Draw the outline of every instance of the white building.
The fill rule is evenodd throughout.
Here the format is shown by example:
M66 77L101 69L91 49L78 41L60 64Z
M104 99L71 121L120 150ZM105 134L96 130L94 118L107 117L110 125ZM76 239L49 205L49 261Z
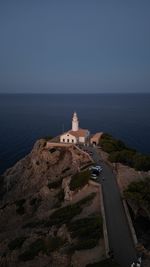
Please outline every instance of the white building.
M79 121L77 115L77 114L78 113L74 112L72 120L72 129L67 132L63 133L60 137L60 142L63 143L73 143L75 144L80 143L84 144L88 142L90 133L87 129L83 129L79 128Z

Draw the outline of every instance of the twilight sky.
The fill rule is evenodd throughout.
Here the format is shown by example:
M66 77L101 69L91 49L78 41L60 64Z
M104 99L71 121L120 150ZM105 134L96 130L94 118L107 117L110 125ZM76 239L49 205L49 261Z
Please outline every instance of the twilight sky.
M150 0L39 0L0 0L0 92L13 92L58 93L81 93L126 92L150 92Z

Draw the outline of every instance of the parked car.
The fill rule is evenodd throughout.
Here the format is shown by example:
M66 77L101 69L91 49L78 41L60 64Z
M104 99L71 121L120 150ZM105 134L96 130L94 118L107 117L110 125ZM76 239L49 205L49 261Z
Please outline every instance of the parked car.
M95 174L91 174L91 179L96 180L97 180L97 175Z
M94 174L98 176L100 172L98 169L93 169L91 170L92 174Z
M97 166L93 167L99 170L100 172L102 169L102 167L98 165Z

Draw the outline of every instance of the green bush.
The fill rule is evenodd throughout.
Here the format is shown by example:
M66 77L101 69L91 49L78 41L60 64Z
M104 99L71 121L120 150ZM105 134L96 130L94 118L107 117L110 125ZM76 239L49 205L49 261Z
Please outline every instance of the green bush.
M150 178L148 177L144 178L146 179L136 182L132 182L124 192L124 195L127 200L129 199L136 202L139 207L144 207L148 209L150 212Z
M74 204L58 209L50 215L49 219L47 223L50 226L55 225L59 225L69 222L72 218L80 213L81 213L82 209L78 204Z
M103 134L101 140L100 139L100 144L103 150L109 153L109 157L108 159L112 162L119 162L134 168L137 170L141 170L146 171L150 170L150 156L148 155L144 155L137 153L138 152L134 149L128 147L121 141L114 138L110 135L106 134Z
M134 159L134 168L137 170L149 171L150 169L150 156L138 154L135 154Z
M57 200L60 202L64 201L65 193L64 195L64 191L65 190L61 189L56 196Z
M48 238L42 239L38 239L31 244L30 245L28 249L23 253L18 256L19 260L23 261L27 261L31 260L41 252L48 255L51 252L56 250L60 248L64 242L63 241L61 238L57 237L50 237Z
M40 227L44 227L46 222L48 221L44 220L35 220L37 221L32 221L27 223L22 226L22 228L33 228Z
M26 237L22 236L24 237L19 237L15 239L10 242L9 242L8 246L10 250L14 250L20 248L21 248L22 244L23 244L27 237Z
M61 172L64 173L70 170L70 167L67 167Z
M55 189L61 186L62 182L62 178L58 180L53 182L49 182L48 185L49 189Z
M117 262L110 260L112 259L105 259L107 260L100 261L96 263L86 265L86 267L118 267L121 266L117 264L119 263L115 263Z
M90 172L91 171L87 170L76 174L72 176L70 183L70 189L73 191L77 189L79 189L85 186L88 182L90 178Z
M45 227L49 227L53 225L57 225L59 226L65 223L67 223L67 224L71 221L73 217L81 213L82 209L85 204L89 204L90 201L94 198L96 193L94 192L79 201L77 203L60 208L53 212L48 219L44 220L36 221L32 221L24 225L23 228L28 228ZM62 196L62 191L61 194Z
M123 150L121 151L117 151L110 153L109 157L108 159L112 162L120 162L126 165L133 167L134 165L134 155L135 155L133 151L127 150Z
M96 215L95 216L84 218L77 220L74 221L69 224L68 223L68 228L71 234L72 239L73 238L76 238L77 240L76 244L72 246L71 250L72 252L75 250L90 249L98 245L99 240L103 235L103 225L101 216Z
M99 238L103 236L103 227L102 218L99 216L93 216L91 217L84 218L77 220L73 221L68 227L71 232L71 236L73 237L77 237L80 239L92 239L99 240Z
M18 258L19 258L19 260L23 261L27 261L31 260L36 256L37 256L40 251L45 251L45 247L44 242L42 239L37 239L36 241L31 244L30 243L29 249L24 252L25 253L20 254Z
M30 200L30 204L33 208L33 212L36 212L39 207L42 200L40 199L42 198L35 198L37 197L34 198Z

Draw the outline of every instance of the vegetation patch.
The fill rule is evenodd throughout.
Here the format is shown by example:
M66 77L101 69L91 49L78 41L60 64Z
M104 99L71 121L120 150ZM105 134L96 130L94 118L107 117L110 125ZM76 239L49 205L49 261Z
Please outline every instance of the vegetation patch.
M15 239L8 243L8 247L10 250L14 250L20 248L21 248L21 247L26 239L27 237L22 236L24 237L19 237Z
M28 249L23 253L19 255L19 260L23 261L27 261L31 260L41 252L44 254L50 255L49 254L49 253L56 250L60 248L63 244L64 243L62 239L58 237L50 237L48 238L42 239L38 239L31 244L30 245Z
M147 177L143 180L139 181L130 183L130 184L126 190L124 191L124 195L127 200L131 200L135 202L139 207L147 209L150 213L150 178L148 177Z
M65 223L68 224L72 219L72 218L81 213L82 210L84 205L89 204L95 196L97 194L94 192L79 201L77 203L60 208L53 212L48 219L36 221L32 221L24 225L23 228L28 228L45 227L49 227L53 225L61 226L61 225Z
M61 178L58 180L53 182L49 182L48 185L49 189L55 189L61 186L62 182L62 178Z
M45 225L45 221L46 222L48 221L40 220L38 221L37 219L36 221L32 221L28 223L24 224L22 228L32 228L41 227Z
M48 224L49 226L56 225L61 225L65 223L67 223L75 216L81 213L82 209L78 204L75 204L71 205L58 209L53 213L52 214L49 218Z
M42 198L38 198L36 197L30 200L30 204L33 208L33 212L36 212L39 207L42 200L40 199Z
M48 150L50 151L48 152L53 153L57 151L57 149L56 148L52 148Z
M101 216L91 216L93 217L84 218L77 220L74 221L68 225L68 228L71 233L72 238L77 238L78 241L77 241L76 245L73 246L73 250L91 249L97 245L100 238L103 237L103 225Z
M88 170L78 173L76 173L76 174L72 176L70 183L70 189L73 191L77 189L81 189L83 187L89 182L90 176L90 171Z
M58 201L59 202L65 201L64 200L65 194L64 193L64 189L61 189L56 196L56 197Z
M120 267L120 265L114 261L113 261L110 259L105 259L107 260L96 262L98 263L89 264L85 266L87 267Z
M70 170L70 167L67 167L61 172L64 173Z
M148 155L144 155L139 153L134 149L130 148L127 146L120 140L114 138L110 135L105 133L106 134L103 134L99 144L105 152L109 153L109 161L114 162L119 162L134 168L137 170L141 170L146 171L150 170L150 156Z
M21 199L15 202L16 206L16 211L19 215L23 215L25 213L25 209L24 205L26 201L25 199Z
M87 235L89 238L93 238L98 239L103 236L103 225L101 216L97 216L99 215L95 216L84 218L77 220L73 221L68 227L71 232L72 237L85 238L87 238Z

